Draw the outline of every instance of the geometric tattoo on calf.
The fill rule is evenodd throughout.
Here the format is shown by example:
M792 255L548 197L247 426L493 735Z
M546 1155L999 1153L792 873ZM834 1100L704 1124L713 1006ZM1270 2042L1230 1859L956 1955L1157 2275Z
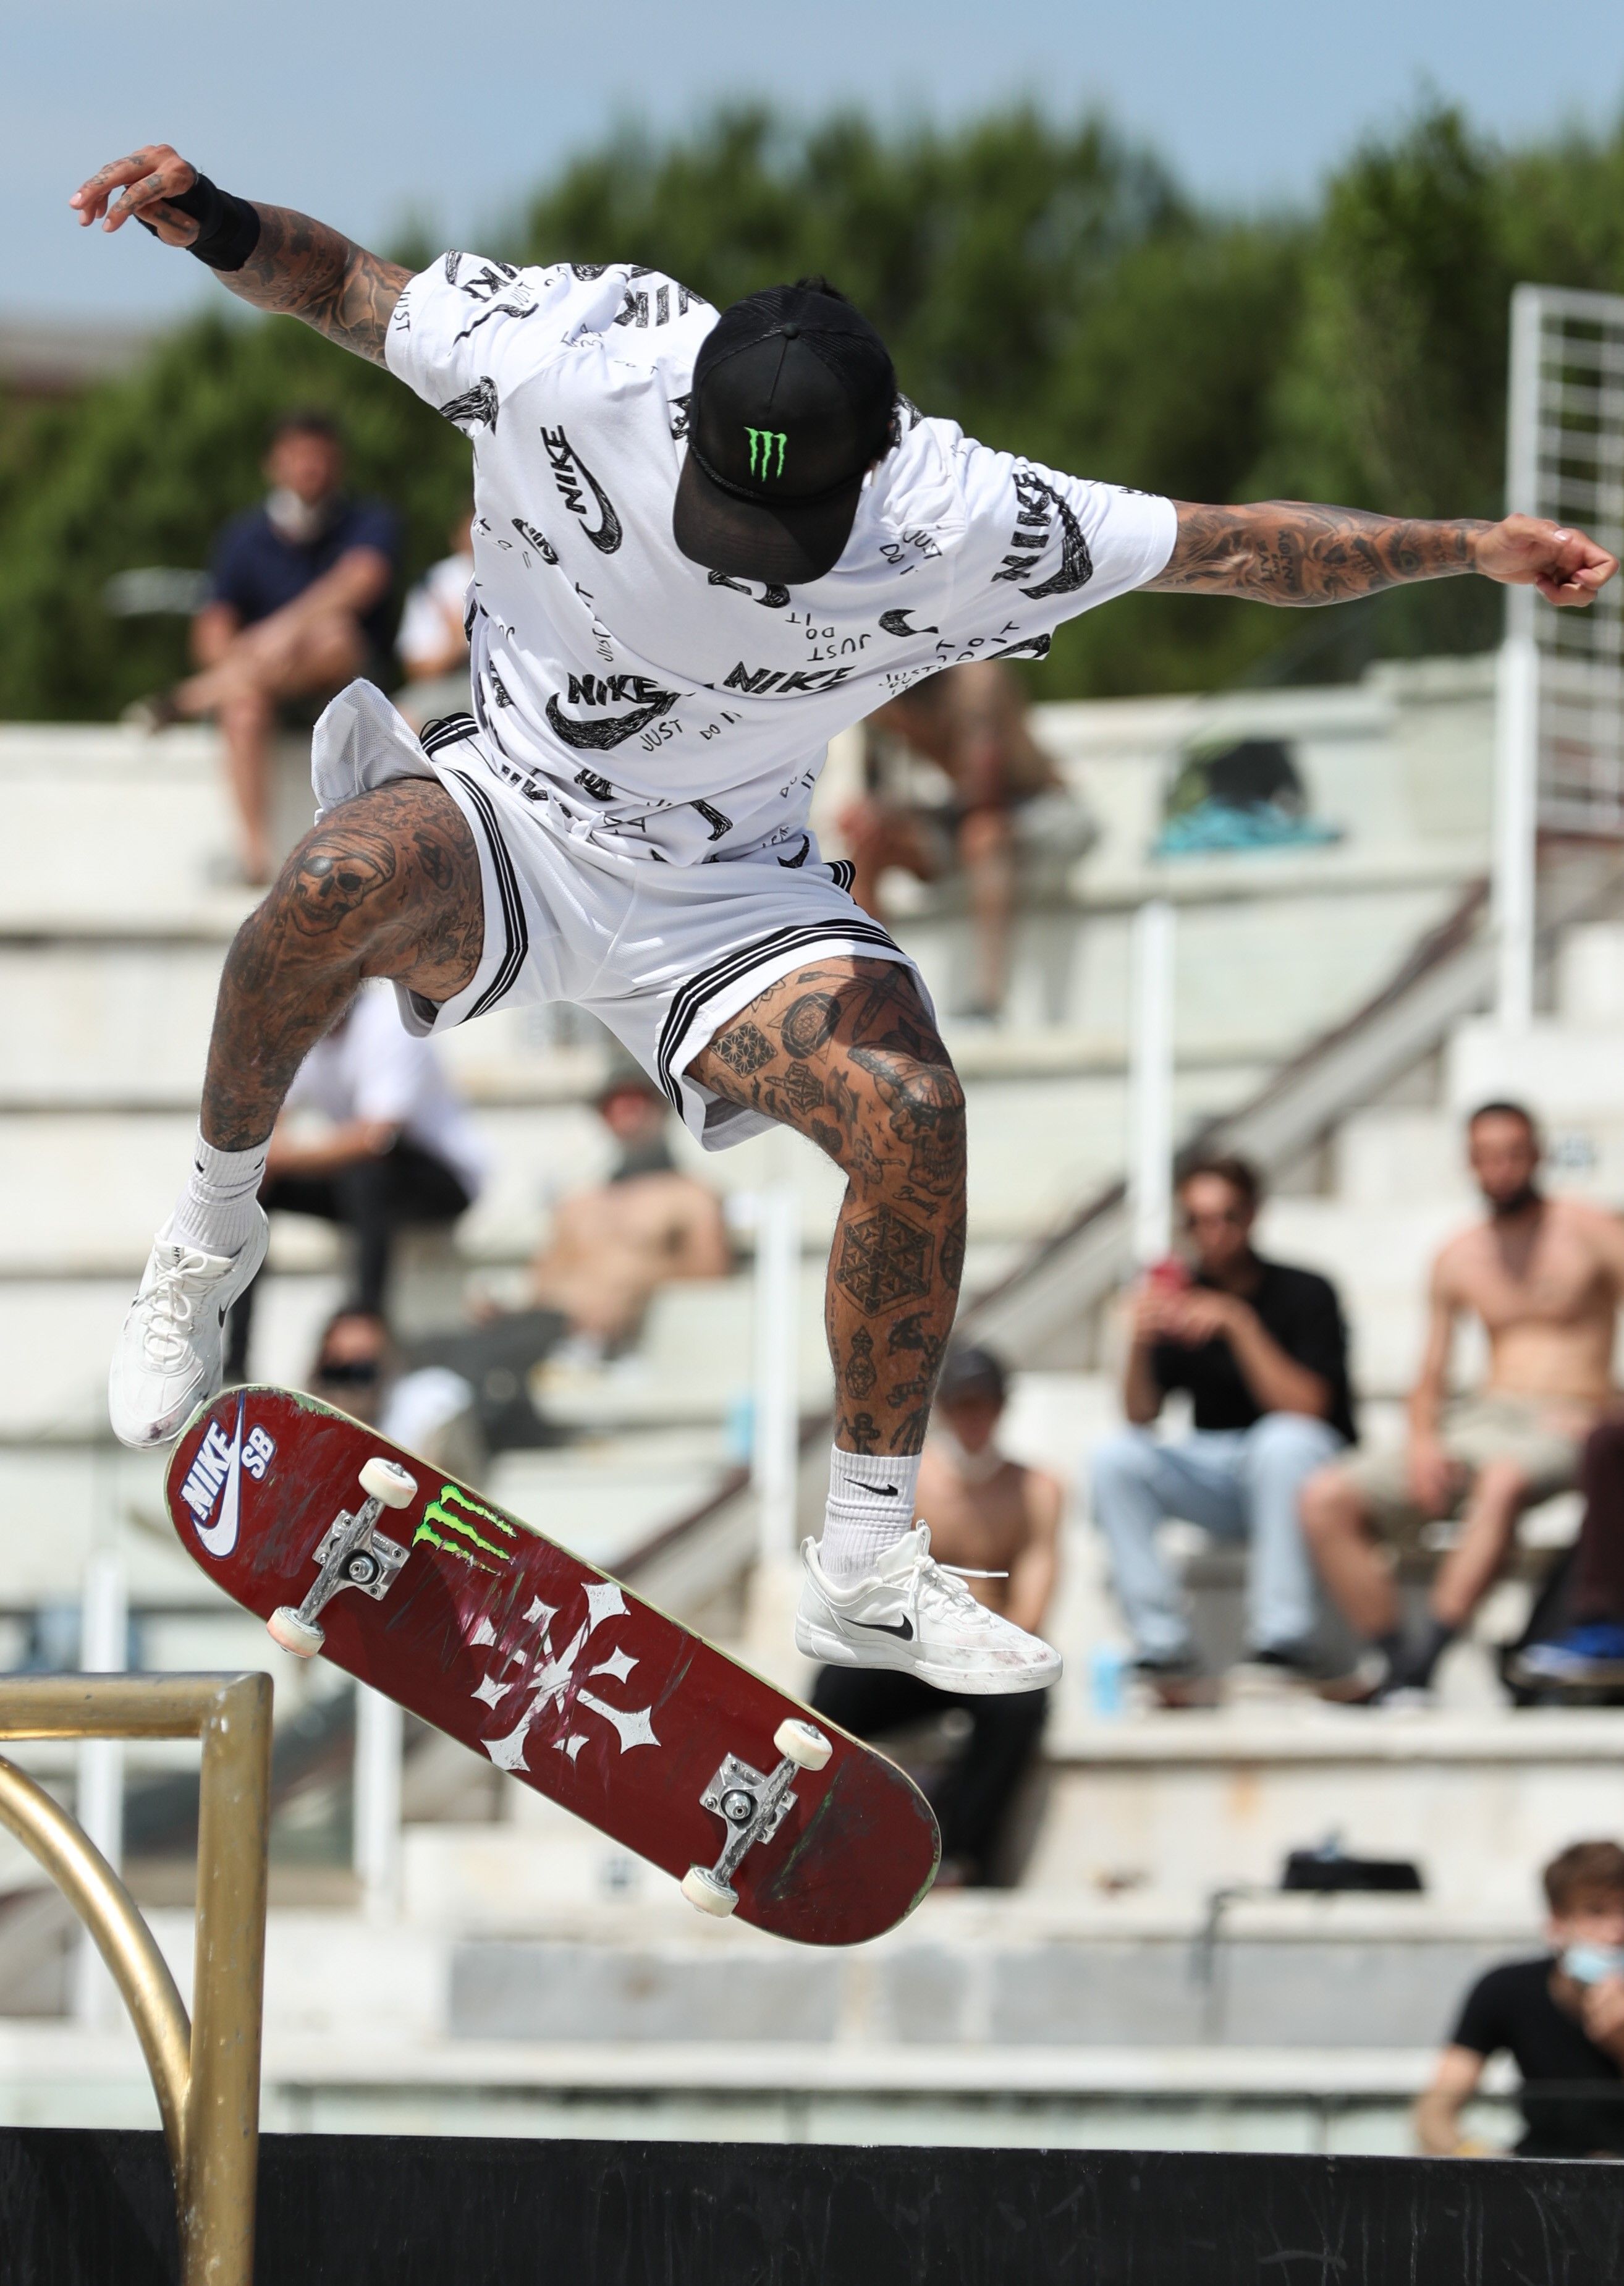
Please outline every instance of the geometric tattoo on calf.
M775 1050L760 1029L753 1023L745 1022L735 1026L714 1039L713 1044L718 1056L741 1076L747 1076L774 1059Z
M877 1383L878 1372L874 1363L872 1337L866 1329L859 1328L849 1343L847 1365L842 1378L845 1391L858 1401L865 1399L871 1395Z
M935 1244L929 1232L913 1225L883 1204L862 1219L844 1224L840 1229L838 1258L833 1271L834 1281L863 1314L871 1318L907 1300L925 1298L929 1294Z

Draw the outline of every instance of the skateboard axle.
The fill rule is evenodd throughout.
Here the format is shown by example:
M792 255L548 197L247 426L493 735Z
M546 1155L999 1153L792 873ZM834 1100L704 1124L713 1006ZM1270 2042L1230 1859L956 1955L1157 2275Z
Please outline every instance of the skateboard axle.
M311 1656L319 1650L324 1637L317 1617L332 1597L346 1587L355 1587L374 1600L382 1599L410 1551L375 1529L387 1503L373 1493L356 1512L340 1511L314 1552L319 1573L296 1611L281 1606L268 1625L275 1641L301 1656ZM400 1505L398 1496L387 1505Z
M701 1910L721 1917L731 1912L737 1900L730 1878L750 1849L774 1837L797 1798L790 1790L798 1771L820 1769L829 1758L830 1742L811 1725L796 1721L782 1724L774 1744L790 1746L769 1774L763 1774L737 1757L729 1754L701 1795L701 1806L723 1818L729 1833L713 1867L693 1866L682 1884L685 1895Z

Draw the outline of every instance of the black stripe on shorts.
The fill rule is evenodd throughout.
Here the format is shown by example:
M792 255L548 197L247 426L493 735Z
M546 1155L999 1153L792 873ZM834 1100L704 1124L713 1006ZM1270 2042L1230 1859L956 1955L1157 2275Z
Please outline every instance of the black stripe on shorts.
M449 774L464 787L485 828L495 871L506 937L505 953L490 985L463 1021L471 1021L487 1011L512 988L522 969L529 950L528 929L514 864L502 837L495 808L488 792L463 770L451 770Z
M663 1024L657 1050L656 1077L663 1092L680 1113L682 1107L680 1081L672 1075L671 1063L689 1028L707 1000L775 955L785 950L808 950L821 943L848 947L852 942L879 945L905 959L893 939L880 926L860 917L847 924L829 919L783 928L741 948L688 981L676 994Z

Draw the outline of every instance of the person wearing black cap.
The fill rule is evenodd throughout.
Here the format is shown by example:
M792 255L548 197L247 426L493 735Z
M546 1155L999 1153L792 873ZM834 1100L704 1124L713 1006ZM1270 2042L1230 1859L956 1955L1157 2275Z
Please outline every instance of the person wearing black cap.
M928 1517L932 1552L958 1573L970 1595L1032 1634L1040 1630L1056 1584L1063 1490L1057 1477L1012 1460L997 1437L1008 1395L1007 1374L998 1355L981 1344L952 1347L943 1363L919 1478L918 1505ZM822 1669L814 1689L813 1706L838 1724L864 1738L879 1738L955 1710L969 1720L964 1746L930 1790L942 1834L942 1882L981 1885L1005 1872L1000 1845L1015 1794L1038 1746L1046 1712L1046 1691L992 1698L934 1688L915 1676L830 1665Z
M676 280L634 263L524 268L453 251L414 277L309 217L222 191L168 146L150 146L98 170L71 199L82 225L138 222L203 261L249 303L290 314L390 370L461 429L473 445L476 507L469 603L474 711L413 731L369 683L352 683L318 725L311 763L320 818L226 958L193 1162L120 1336L108 1389L114 1431L134 1446L166 1442L218 1379L218 1320L264 1255L256 1190L281 1091L360 974L390 975L409 1029L438 1031L495 1007L565 998L595 1012L713 1149L782 1121L810 1137L849 1178L831 1265L829 1320L839 1395L825 1536L808 1549L797 1642L834 1664L891 1667L975 1691L1041 1690L1060 1669L1053 1651L964 1594L911 1527L923 1433L964 1263L964 1099L914 966L821 856L806 819L828 737L946 666L995 656L1041 656L1065 619L1145 585L1309 603L1468 569L1534 584L1555 603L1588 603L1616 566L1584 536L1527 518L1426 524L1281 502L1242 509L1178 504L988 449L907 402L876 329L821 279L766 287L719 314Z

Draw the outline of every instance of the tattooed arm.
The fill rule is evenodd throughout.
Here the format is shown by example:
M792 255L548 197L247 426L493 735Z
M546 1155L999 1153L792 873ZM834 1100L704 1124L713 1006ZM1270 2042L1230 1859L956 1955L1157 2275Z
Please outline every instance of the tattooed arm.
M411 272L367 251L329 226L290 209L253 202L260 224L257 243L241 268L216 273L229 289L258 308L297 317L345 348L382 365L386 327ZM105 231L114 232L132 217L146 224L165 244L188 247L199 233L196 219L169 202L193 186L198 170L167 146L148 146L98 170L69 200L83 227L102 219Z
M1319 605L1368 595L1395 585L1475 572L1505 584L1534 586L1546 600L1559 606L1587 605L1618 569L1617 560L1579 531L1518 514L1497 523L1476 519L1433 521L1387 517L1365 511L1311 503L1273 501L1234 508L1177 502L1178 536L1167 566L1148 586L1160 590L1234 595L1283 605Z

